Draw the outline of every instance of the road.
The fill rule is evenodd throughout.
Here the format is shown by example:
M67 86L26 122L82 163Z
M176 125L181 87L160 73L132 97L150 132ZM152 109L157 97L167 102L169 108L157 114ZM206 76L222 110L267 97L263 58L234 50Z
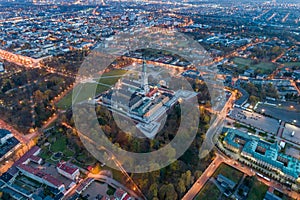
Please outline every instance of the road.
M298 95L300 95L300 90L297 86L295 81L291 80L291 85L298 91Z
M120 183L112 178L109 177L104 175L97 175L89 173L88 176L88 177L93 178L96 180L100 180L105 182L110 185L117 186L113 188L117 188L116 187L120 188L125 191L132 196L137 199L141 199L135 192L129 189L125 186Z
M214 160L209 166L203 173L190 189L184 196L182 199L183 200L190 200L194 199L201 189L213 174L214 172L219 166L223 161L224 163L224 157L223 157L218 154Z
M273 13L272 16L271 16L266 20L268 21L272 20L277 14L278 13Z
M226 158L217 153L216 158L204 172L201 176L194 184L181 200L191 200L195 198L207 181L208 181L215 171L220 165L220 164L225 163L248 175L249 176L254 176L256 173L256 171L252 170L250 167L242 165L234 159ZM297 200L300 200L300 197L298 193L294 191L290 191L288 190L279 183L273 180L269 181L266 180L259 177L257 177L259 181L263 182L264 184L268 186L276 189L283 192L284 193Z
M20 133L16 130L10 125L8 124L4 121L0 119L0 128L3 129L9 130L14 136L15 137L22 143L25 144L27 144L30 140L24 136L24 135Z
M253 20L255 20L259 19L264 15L268 13L271 9L270 9L263 11L261 14L253 18Z
M232 107L235 99L236 99L236 93L232 92L232 94L228 100L219 114L217 114L217 116L213 123L212 123L210 127L206 133L205 140L202 145L199 152L200 159L206 157L210 151L211 151L215 144L214 139L215 135L219 133L223 127L222 124L224 121L226 117L228 109Z
M207 65L211 65L216 64L216 63L221 61L225 58L230 58L236 56L238 56L238 52L241 51L243 51L252 46L258 45L259 44L264 43L269 41L269 39L265 39L265 40L262 39L256 42L252 42L243 46L242 46L227 54L223 56L216 57L214 58L212 63L207 64Z
M133 185L132 189L138 193L142 199L147 199L139 188L135 183L131 177L123 167L122 165L115 155L109 150L104 147L99 147L100 149L98 150L102 150L106 152L110 157L110 158L115 164L122 173L127 179L126 180ZM90 138L83 134L78 130L73 128L73 127L68 124L63 122L62 125L70 129L75 130L78 134L78 135L96 146L99 146L99 144L95 144L95 141L91 140Z
M14 164L15 160L16 160L29 150L31 147L35 145L35 144L33 141L17 131L12 126L8 124L4 121L0 119L0 129L6 129L10 131L14 136L14 137L18 139L22 145L22 146L15 151L13 155L6 159L1 162L0 169L0 174L4 173L5 172Z
M218 167L223 163L225 163L235 168L240 171L249 176L251 176L255 175L255 172L249 168L247 167L242 166L241 164L234 160L226 157L226 158L218 153L217 152L216 157L214 160L199 178L185 195L182 199L183 200L191 200L195 198L205 184L210 178Z
M39 60L38 60L28 57L16 54L0 49L0 57L1 57L6 60L10 62L15 63L15 64L23 66L27 68L33 68L38 66Z

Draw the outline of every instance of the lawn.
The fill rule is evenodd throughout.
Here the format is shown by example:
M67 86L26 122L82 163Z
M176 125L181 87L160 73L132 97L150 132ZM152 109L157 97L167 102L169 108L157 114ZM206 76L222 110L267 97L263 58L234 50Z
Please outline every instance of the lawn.
M74 154L67 146L67 138L63 136L59 137L56 137L56 140L53 144L52 142L51 148L50 148L52 152L61 152L65 155L63 156L70 157L74 155Z
M266 193L268 189L268 186L257 180L256 179L253 183L253 184L248 195L248 196L247 200L263 200Z
M104 85L99 85L97 87L96 93L98 94L103 92L109 89L110 87L105 85L112 85L116 83L120 77L118 77L128 72L127 70L115 69L102 75L100 80L99 81L100 84L106 84ZM85 100L89 97L89 89L95 84L91 83L87 83L77 86L73 89L80 92L80 97L79 95L76 99L76 102L79 102ZM57 107L60 109L65 109L69 108L72 104L72 99L73 91L71 91L57 103ZM115 77L106 78L110 76L117 76Z
M54 153L61 152L63 153L61 159L67 160L73 156L74 156L74 152L72 150L71 151L67 145L67 137L61 132L54 132L48 137L48 141L50 144L50 146L42 146L42 150L39 156L46 160L48 162L49 162L53 163L54 161L50 158L52 157ZM50 149L49 151L49 147L50 147Z
M287 63L281 63L286 67L300 67L300 62L285 62Z
M51 151L56 152L63 152L65 150L66 146L66 138L62 137L58 137L60 138L56 138L56 140L51 146Z
M221 193L217 187L218 186L215 186L212 182L208 181L209 182L206 182L202 189L200 191L197 195L194 200L218 200L218 199L221 194Z
M226 164L222 163L217 169L212 176L216 178L219 174L221 174L226 177L235 182L236 183L238 183L241 178L242 178L243 174L242 172Z
M237 57L233 60L235 64L236 64L240 67L245 69L246 65L247 66L251 69L255 70L257 69L261 69L262 71L262 73L269 73L275 70L276 69L276 65L274 63L270 62L261 62L257 64L252 64L253 60L249 59L242 58L238 57Z
M116 190L116 189L109 185L108 184L108 189L106 193L108 195L110 195L108 196L114 195L114 194Z

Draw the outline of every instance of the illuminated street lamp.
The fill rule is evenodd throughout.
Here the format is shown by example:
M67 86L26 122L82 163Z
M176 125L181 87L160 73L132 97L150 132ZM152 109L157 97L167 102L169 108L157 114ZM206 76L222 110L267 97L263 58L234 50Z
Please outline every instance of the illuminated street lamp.
M260 110L264 113L265 111L265 109Z

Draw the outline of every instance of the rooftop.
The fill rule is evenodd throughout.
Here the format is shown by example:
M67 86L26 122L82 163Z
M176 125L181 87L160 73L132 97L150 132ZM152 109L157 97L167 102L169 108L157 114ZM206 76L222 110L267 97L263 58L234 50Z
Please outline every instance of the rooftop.
M22 164L18 166L18 168L27 172L41 178L57 187L59 187L63 185L63 183L55 178L51 175L44 172L38 169L31 167L30 167L26 165Z
M250 155L254 158L260 160L269 164L276 168L280 169L282 172L295 178L298 178L300 175L300 161L297 159L286 154L280 153L280 147L277 142L271 143L265 141L253 135L245 133L236 129L229 129L223 141L236 148L241 150L242 154ZM243 141L241 144L241 139Z
M32 147L28 152L27 152L18 160L15 162L13 166L17 166L23 163L29 159L32 155L36 155L40 150L41 149L37 146Z
M74 174L78 169L78 168L74 166L69 163L62 161L64 162L61 162L57 164L57 168L58 168L64 171L69 174Z
M0 129L0 138L4 138L7 134L8 135L12 133L8 130L4 129Z

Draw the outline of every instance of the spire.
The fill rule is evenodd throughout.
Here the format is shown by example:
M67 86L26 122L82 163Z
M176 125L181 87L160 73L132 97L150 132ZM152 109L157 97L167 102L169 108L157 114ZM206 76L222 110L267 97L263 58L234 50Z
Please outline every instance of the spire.
M149 92L148 82L147 69L147 65L143 56L142 72L141 88L143 88L144 92L147 93Z

